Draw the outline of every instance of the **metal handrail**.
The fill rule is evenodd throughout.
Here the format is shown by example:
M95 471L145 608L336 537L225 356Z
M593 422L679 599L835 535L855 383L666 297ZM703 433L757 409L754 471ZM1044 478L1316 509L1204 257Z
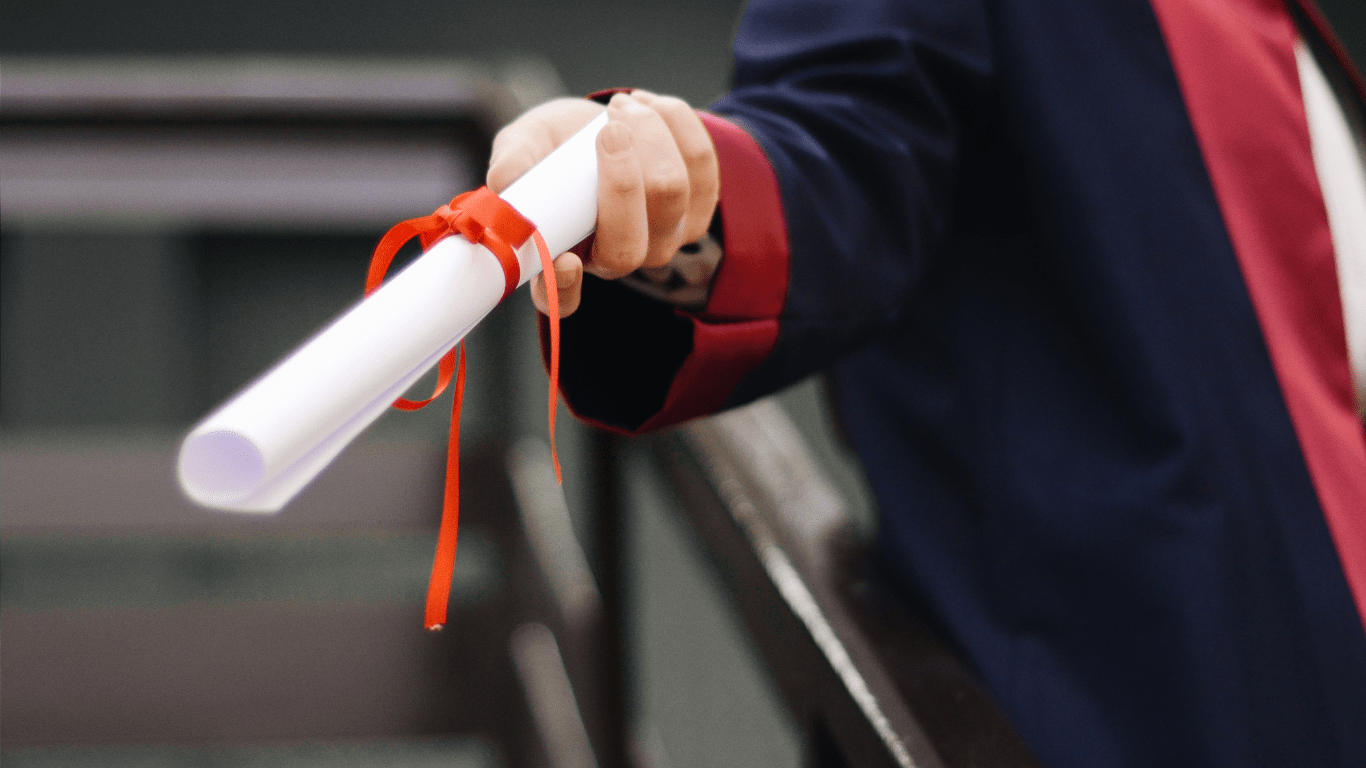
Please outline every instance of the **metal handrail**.
M819 751L828 740L847 764L865 766L1028 766L1037 764L1022 740L957 659L870 568L865 545L854 533L841 497L814 459L810 446L779 404L771 399L688 425L652 441L681 502L684 514L709 549L753 639L795 719L806 731L810 748Z

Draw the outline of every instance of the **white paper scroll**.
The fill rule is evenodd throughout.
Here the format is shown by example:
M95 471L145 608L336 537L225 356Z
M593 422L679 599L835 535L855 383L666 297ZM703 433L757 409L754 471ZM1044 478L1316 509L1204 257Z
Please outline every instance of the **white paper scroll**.
M279 510L317 475L353 440L499 303L505 284L502 268L493 253L458 236L447 237L198 424L182 442L178 466L180 484L188 498L204 506L236 511L271 512ZM563 253L592 232L596 221L597 181L595 137L607 120L604 113L510 186L501 196L539 229L552 254ZM523 284L542 270L533 240L518 250Z

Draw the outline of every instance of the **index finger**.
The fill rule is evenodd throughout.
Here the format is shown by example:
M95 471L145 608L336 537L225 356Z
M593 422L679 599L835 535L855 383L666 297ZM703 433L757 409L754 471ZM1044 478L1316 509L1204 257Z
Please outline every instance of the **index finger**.
M587 100L563 98L547 102L528 111L498 132L494 138L486 183L495 193L499 193L583 127L603 110L603 106Z

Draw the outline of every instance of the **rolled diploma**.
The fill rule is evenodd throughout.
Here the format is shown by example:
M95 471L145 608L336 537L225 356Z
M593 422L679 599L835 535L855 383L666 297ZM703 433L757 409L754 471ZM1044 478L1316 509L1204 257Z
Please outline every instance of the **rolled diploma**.
M183 492L192 500L206 507L245 512L277 512L500 302L506 281L500 263L491 252L456 235L442 239L369 297L365 298L192 429L181 445L177 473ZM603 113L508 188L501 196L539 229L553 256L568 250L592 232L596 222L597 182L595 137L607 120ZM518 249L522 284L542 270L533 239Z

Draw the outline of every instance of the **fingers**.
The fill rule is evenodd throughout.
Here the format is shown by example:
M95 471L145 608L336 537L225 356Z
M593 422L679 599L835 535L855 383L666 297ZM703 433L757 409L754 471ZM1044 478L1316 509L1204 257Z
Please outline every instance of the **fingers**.
M599 184L597 235L586 265L576 257L561 256L556 262L558 275L563 261L567 271L561 293L561 316L569 315L578 307L582 271L612 280L640 269L666 268L682 245L701 239L710 224L717 202L719 182L716 152L699 116L682 100L642 91L615 95L606 109L610 120L597 137ZM486 183L499 193L600 113L604 107L582 99L555 100L529 111L497 134ZM544 285L539 279L532 285L538 308L545 310Z
M629 274L641 265L647 251L650 239L645 186L640 159L633 132L625 122L610 121L598 135L597 146L599 177L598 224L588 271L598 277L613 279Z
M686 167L672 132L660 113L632 95L616 94L608 105L609 120L621 123L630 129L634 145L633 150L638 157L645 186L645 208L649 238L642 262L647 266L660 266L667 263L681 243L679 230L687 210L689 195L689 179Z
M637 91L633 96L659 114L670 130L685 166L689 182L689 199L683 222L679 232L679 244L696 242L705 234L710 224L716 206L719 190L719 174L717 157L710 136L694 110L684 101L678 98Z
M559 301L559 313L561 318L569 316L576 311L580 303L581 297L583 266L578 256L572 253L565 253L555 259L553 263L557 286L557 294ZM531 292L534 305L543 314L549 314L546 285L543 274L538 274L532 279Z
M586 99L555 99L530 110L502 129L494 138L486 183L495 193L499 193L604 110L602 106Z

